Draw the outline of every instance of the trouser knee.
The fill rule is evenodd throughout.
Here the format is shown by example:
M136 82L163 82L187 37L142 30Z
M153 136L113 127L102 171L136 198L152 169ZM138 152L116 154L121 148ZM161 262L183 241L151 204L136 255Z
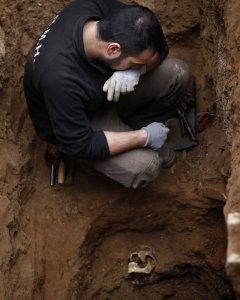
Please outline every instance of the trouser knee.
M187 88L190 78L190 73L188 65L183 61L179 59L167 59L161 64L162 71L165 75L166 81L168 81L169 93L170 95L172 90L176 96L176 101L180 101L179 100L184 94Z
M97 171L103 174L126 187L130 188L134 188L143 187L147 185L157 177L159 173L161 165L161 160L157 152L149 149L135 149L103 160L95 161L94 167Z

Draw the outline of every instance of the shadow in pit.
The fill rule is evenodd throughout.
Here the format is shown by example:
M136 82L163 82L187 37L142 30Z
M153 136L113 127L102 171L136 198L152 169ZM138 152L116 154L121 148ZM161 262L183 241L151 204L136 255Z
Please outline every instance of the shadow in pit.
M189 300L196 299L200 300L235 299L230 284L226 278L224 268L226 248L226 231L221 208L200 205L193 199L192 203L186 202L183 194L180 199L173 195L151 194L151 201L147 201L147 192L141 192L141 198L139 193L134 193L130 199L119 200L115 205L108 207L95 219L83 245L80 250L80 256L81 266L78 274L72 279L68 294L68 299L76 300L93 299L98 300L117 299L136 299L141 300L152 299L180 299ZM128 277L128 258L131 252L138 246L143 244L152 247L155 251L157 262L150 281L143 285L134 285Z

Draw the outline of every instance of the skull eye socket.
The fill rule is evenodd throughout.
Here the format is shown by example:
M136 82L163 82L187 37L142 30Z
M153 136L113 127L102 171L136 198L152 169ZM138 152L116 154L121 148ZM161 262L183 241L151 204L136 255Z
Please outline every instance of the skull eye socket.
M131 261L138 263L136 264L141 264L142 262L142 261L138 255L139 254L135 253L131 256Z
M151 256L146 256L145 259L146 262L151 262L155 261L155 258Z
M155 258L153 256L149 255L142 256L144 255L139 256L138 253L133 253L129 258L129 262L133 262L137 264L140 268L144 268L148 263L153 264L155 262Z

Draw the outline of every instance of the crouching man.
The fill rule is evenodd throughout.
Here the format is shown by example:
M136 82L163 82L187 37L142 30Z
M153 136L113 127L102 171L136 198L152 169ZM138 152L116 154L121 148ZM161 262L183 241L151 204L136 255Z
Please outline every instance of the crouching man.
M116 0L76 0L62 10L36 42L29 54L24 76L24 90L29 113L38 137L50 144L58 145L66 156L91 162L93 168L127 187L136 188L146 185L157 177L161 167L169 167L174 161L174 152L165 144L169 130L164 123L175 114L177 108L186 93L190 77L187 65L182 61L174 59L167 59L168 47L161 26L153 12L146 7L135 5L126 5Z

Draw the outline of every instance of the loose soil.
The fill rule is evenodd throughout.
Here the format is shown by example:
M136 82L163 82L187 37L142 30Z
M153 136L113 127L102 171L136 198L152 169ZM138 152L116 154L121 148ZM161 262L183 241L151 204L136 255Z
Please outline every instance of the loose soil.
M76 300L159 299L206 300L235 299L231 285L225 273L225 265L227 238L223 210L227 197L226 185L230 174L230 151L232 130L229 120L231 113L230 101L232 90L224 88L231 81L232 87L236 82L233 70L233 64L222 46L226 32L223 15L224 7L220 2L183 0L180 5L176 0L137 2L153 9L162 21L170 46L170 56L185 60L196 78L198 112L203 112L216 101L217 113L199 135L197 147L193 151L177 153L177 163L169 170L162 170L157 180L144 189L138 190L126 189L107 178L88 173L80 166L76 167L74 186L49 186L50 172L44 162L45 144L37 139L26 111L22 88L23 69L27 53L36 38L67 1L52 1L38 2L34 0L7 2L1 0L0 40L6 49L5 53L0 54L0 62L3 67L0 72L1 94L1 111L0 116L2 123L0 130L1 155L0 182L1 191L0 212L0 299L69 299ZM155 250L157 261L154 280L143 286L136 286L127 278L128 256L138 245L149 245ZM226 72L231 72L231 77L227 77Z

